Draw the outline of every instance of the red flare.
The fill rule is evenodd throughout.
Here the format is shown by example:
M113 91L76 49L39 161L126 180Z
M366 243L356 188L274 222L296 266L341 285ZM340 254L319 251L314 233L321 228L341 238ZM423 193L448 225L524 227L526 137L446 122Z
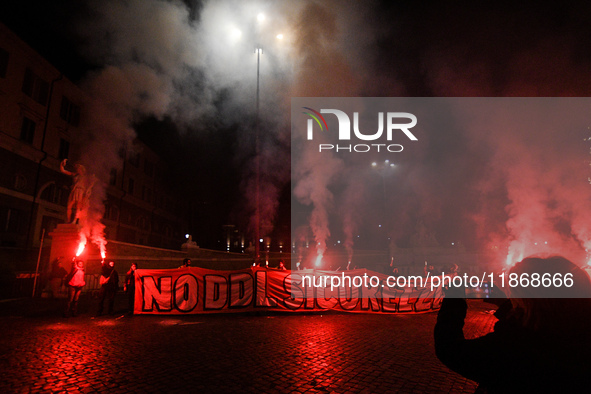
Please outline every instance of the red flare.
M76 257L80 256L84 250L85 248L85 243L83 242L81 242L78 247L78 249L76 253Z
M316 260L315 264L316 266L320 266L321 262L322 262L323 256L320 254L319 254Z

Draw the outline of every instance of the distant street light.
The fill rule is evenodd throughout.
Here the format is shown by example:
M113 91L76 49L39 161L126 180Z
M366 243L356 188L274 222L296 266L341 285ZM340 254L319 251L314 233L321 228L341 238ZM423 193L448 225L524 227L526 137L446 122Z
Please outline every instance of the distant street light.
M242 32L238 29L232 29L231 33L230 34L232 39L235 40L239 40L242 36Z
M385 181L386 175L390 174L394 169L396 165L388 160L383 161L385 162L372 162L371 165L372 169L378 171L381 177L382 182L383 200L383 207L385 213L387 210L387 196L386 192ZM387 219L384 226L386 233L388 241L389 239L388 235L389 231L389 222ZM380 223L379 228L382 228L382 225Z
M371 166L372 166L373 169L378 171L381 176L382 180L382 185L384 200L384 208L386 208L386 195L385 180L385 176L392 170L396 167L396 165L388 160L383 161L385 162L380 163L376 162L372 162Z

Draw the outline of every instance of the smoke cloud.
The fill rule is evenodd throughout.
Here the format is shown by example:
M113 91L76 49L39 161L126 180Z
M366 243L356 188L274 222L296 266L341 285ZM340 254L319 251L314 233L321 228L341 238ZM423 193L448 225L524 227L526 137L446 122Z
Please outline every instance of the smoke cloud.
M361 66L353 59L362 50L346 51L344 38L348 35L355 43L363 45L362 34L350 35L349 24L354 19L358 25L366 12L364 8L341 6L339 2L318 2L212 1L189 5L179 1L149 0L124 1L88 1L87 15L79 21L78 35L83 43L82 54L98 68L87 77L86 87L108 112L100 111L101 117L111 118L108 133L96 126L89 137L93 142L87 153L88 157L95 157L93 150L116 152L121 144L128 145L133 136L131 125L144 117L169 118L189 132L205 117L216 117L222 124L243 123L242 140L236 143L245 150L235 161L243 170L242 190L248 199L242 211L250 216L250 228L256 225L255 179L257 158L252 152L253 133L260 135L258 162L260 166L260 218L263 234L271 232L275 220L281 188L289 181L289 110L289 97L296 95L354 95L358 90ZM324 205L331 200L326 196L314 201L318 209L313 215L316 227L324 227L327 232ZM104 166L113 166L119 159L105 158ZM260 103L258 113L255 104L255 92L258 88ZM255 48L263 48L257 60ZM262 12L264 20L257 18Z
M558 20L576 20L586 10L567 6L551 12L517 5L491 10L484 20L473 6L432 5L425 7L390 5L383 2L325 1L217 1L189 2L157 0L90 1L78 29L82 51L98 68L87 78L87 86L100 103L88 148L89 168L105 181L107 168L120 160L115 156L120 146L128 144L134 135L131 125L143 117L169 118L190 132L207 116L225 124L240 124L240 140L234 143L245 152L236 161L243 169L242 191L249 199L244 208L249 216L256 210L254 197L256 101L255 92L259 88L260 147L262 224L266 229L273 228L279 192L289 179L290 97L421 96L587 96L591 86L587 70L591 61L579 39L590 31L580 23L559 24ZM451 119L445 107L431 113L431 118L460 123L445 134L421 135L421 145L410 154L397 155L393 174L381 175L367 168L370 162L383 157L364 157L358 162L344 162L340 157L328 154L318 160L307 152L294 152L292 174L295 202L310 207L306 217L320 252L324 251L332 234L344 235L349 252L356 232L368 228L379 216L393 242L401 246L434 241L443 246L457 241L477 250L494 250L516 257L539 251L558 252L578 259L589 245L589 220L588 148L585 119L573 120L567 134L559 133L563 125L550 125L535 111L527 123L479 110L480 118ZM264 48L258 63L255 48ZM267 16L263 22L256 22L261 11Z

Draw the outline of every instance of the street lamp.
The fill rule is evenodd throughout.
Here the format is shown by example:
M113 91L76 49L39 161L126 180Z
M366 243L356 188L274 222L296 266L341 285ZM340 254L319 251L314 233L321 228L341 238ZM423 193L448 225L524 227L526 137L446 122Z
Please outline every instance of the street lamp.
M260 133L259 129L260 97L260 56L263 52L262 48L256 48L255 51L257 55L257 76L256 99L255 137L255 167L256 177L255 186L256 190L255 201L256 206L255 209L255 241L255 260L258 262L260 258L260 242L258 241L260 238L260 153ZM261 14L256 18L260 21Z
M392 171L396 166L395 164L390 162L388 159L382 162L372 162L371 165L372 169L378 171L381 177L382 183L383 196L384 212L388 211L387 210L387 199L386 194L385 179L386 175ZM384 226L388 239L389 239L388 235L389 231L389 222L386 218L385 226ZM383 225L379 225L380 229Z
M260 59L263 52L263 48L259 46L255 50L257 57L257 68L256 91L256 108L255 131L255 162L256 180L255 184L256 192L255 201L256 199L255 218L255 239L259 240L261 235L260 216ZM260 242L255 242L255 258L258 262L260 258ZM260 12L257 16L258 23L262 23L265 19L265 15ZM283 39L283 34L279 34L275 37L278 39ZM270 250L267 246L267 252Z
M255 129L255 232L254 236L255 242L255 258L258 262L260 258L261 230L260 181L261 177L260 152L261 154L260 143L260 76L261 56L263 53L263 49L261 45L257 44L254 52L257 56L256 77L256 106ZM242 32L236 28L231 31L231 36L233 40L239 40L242 36ZM257 27L255 28L250 37L255 37L255 41L258 42L262 35ZM259 13L256 17L257 24L261 25L265 22L266 18L265 14ZM278 34L275 39L284 39L283 34Z
M372 168L378 171L381 176L382 180L383 197L384 203L384 208L386 208L386 197L385 178L387 171L393 170L396 166L395 164L390 162L389 160L385 160L384 162L380 163L376 162L372 162L371 167L372 165Z

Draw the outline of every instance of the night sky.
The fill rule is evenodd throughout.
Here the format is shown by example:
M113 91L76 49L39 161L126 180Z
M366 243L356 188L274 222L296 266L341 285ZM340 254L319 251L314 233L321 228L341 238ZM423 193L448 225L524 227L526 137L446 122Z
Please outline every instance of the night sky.
M256 45L264 47L260 65L260 119L262 183L265 210L262 221L267 228L280 227L278 216L288 222L290 180L295 186L299 180L290 178L290 97L587 97L591 89L591 5L585 2L557 2L543 8L533 2L462 2L315 1L164 1L160 0L100 1L4 1L0 6L0 19L67 75L97 98L126 111L114 115L126 137L131 129L170 162L175 183L184 183L191 200L211 214L193 228L233 223L252 228L256 73ZM431 136L428 149L405 163L416 182L399 187L396 198L420 202L408 205L404 219L413 224L425 214L424 206L437 206L440 211L424 224L442 242L460 238L469 248L487 248L491 238L510 239L515 198L511 188L512 171L498 169L491 161L507 152L487 139L463 138L459 144L449 136ZM561 234L575 233L573 221L553 219ZM408 244L414 224L408 231L395 234L400 247ZM262 10L268 18L260 25L255 24L256 14ZM367 197L378 193L380 184L367 186ZM484 237L477 226L487 226L494 236ZM492 182L482 185L483 174L505 174L489 178ZM279 44L272 38L279 30L286 36ZM341 183L330 191L348 190L351 184ZM536 154L528 151L514 169ZM540 144L538 154L542 158L549 147ZM555 137L551 131L540 139L550 141ZM457 185L467 185L460 199ZM440 187L431 180L444 179ZM457 221L460 210L467 216ZM590 148L580 139L584 152ZM443 193L440 202L432 198Z

